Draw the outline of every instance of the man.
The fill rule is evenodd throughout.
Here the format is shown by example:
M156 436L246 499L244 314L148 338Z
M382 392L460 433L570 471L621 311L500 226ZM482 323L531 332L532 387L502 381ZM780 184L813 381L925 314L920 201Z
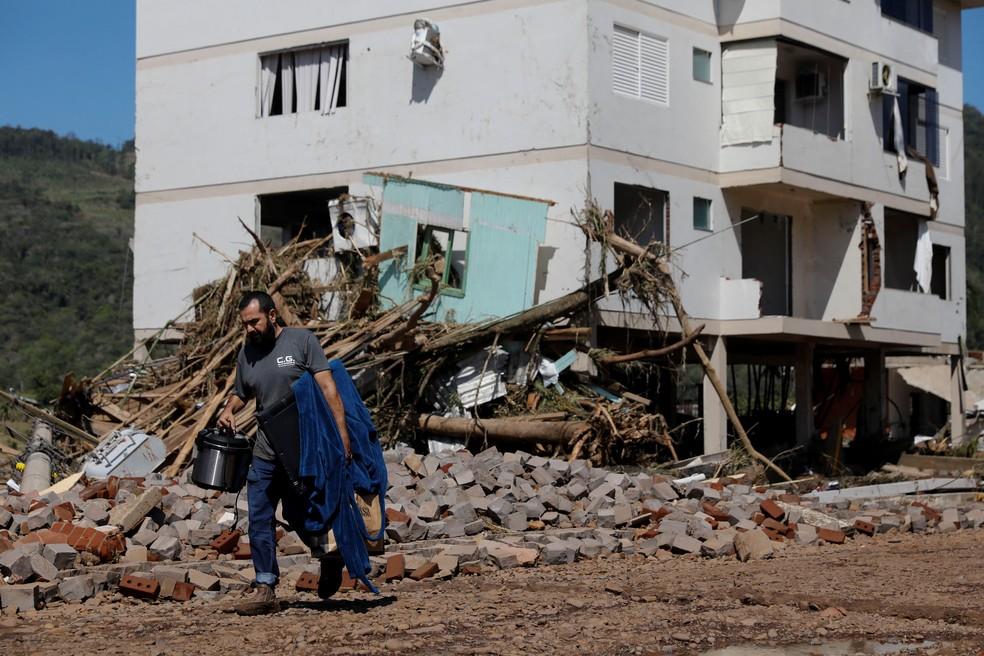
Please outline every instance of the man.
M219 426L235 430L235 415L249 399L255 397L257 416L292 394L291 385L306 372L311 372L327 403L338 427L346 455L351 458L351 450L343 406L331 374L328 361L316 336L306 329L285 327L279 319L273 298L265 292L254 291L246 293L238 306L245 333L245 342L238 355L234 388L218 420ZM264 614L279 611L279 604L274 591L280 574L276 557L275 512L278 502L283 504L284 519L304 538L304 500L292 486L283 462L279 460L268 435L258 428L247 480L250 549L256 575L253 598L235 608L241 614ZM322 558L322 579L327 589L322 594L333 594L327 581L340 577L341 567L337 561Z

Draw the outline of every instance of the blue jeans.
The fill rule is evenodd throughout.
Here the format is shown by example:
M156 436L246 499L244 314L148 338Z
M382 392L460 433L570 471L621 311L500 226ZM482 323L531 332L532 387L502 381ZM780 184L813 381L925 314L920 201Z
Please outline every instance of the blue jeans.
M292 489L286 472L278 462L253 457L247 476L247 496L249 520L248 533L252 560L256 574L256 582L273 586L277 584L280 573L276 555L276 526L275 513L278 503L283 503L284 520L304 539L303 524L303 502Z

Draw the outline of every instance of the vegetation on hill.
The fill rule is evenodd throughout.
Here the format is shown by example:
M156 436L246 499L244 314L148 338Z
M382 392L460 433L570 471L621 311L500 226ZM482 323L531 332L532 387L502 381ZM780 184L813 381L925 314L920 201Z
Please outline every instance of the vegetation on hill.
M0 386L44 400L57 396L64 373L71 371L80 376L93 375L128 349L132 341L131 301L132 291L132 261L129 246L133 225L133 142L119 148L57 135L50 131L0 127L0 288L3 300L0 324Z
M966 250L967 272L967 343L970 348L979 349L984 348L984 115L975 107L968 105L964 108L965 200Z

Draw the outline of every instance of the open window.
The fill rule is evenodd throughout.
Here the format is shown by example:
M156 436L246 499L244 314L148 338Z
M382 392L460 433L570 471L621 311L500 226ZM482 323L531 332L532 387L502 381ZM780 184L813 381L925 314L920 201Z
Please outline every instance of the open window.
M298 236L301 240L324 237L332 233L332 224L328 203L349 191L347 187L334 188L272 194L258 196L260 220L260 237L276 249Z
M336 108L346 106L348 43L338 43L264 54L260 56L260 64L258 90L258 113L259 117L308 112L332 113Z
M894 103L898 101L901 120L903 142L906 148L912 148L925 157L935 166L940 165L939 140L939 119L938 96L936 90L899 77L897 87L897 95L883 95L883 144L886 151L895 152L895 122L893 116Z
M791 217L747 209L743 209L740 230L742 266L742 278L759 280L762 284L761 311L762 316L792 316L792 300Z
M928 33L933 33L933 0L881 0L881 10L883 15L892 18L912 27Z
M950 259L950 247L934 244L932 245L932 277L931 281L930 292L943 300L949 300L951 288Z
M844 75L846 70L847 60L827 52L801 44L780 40L778 46L774 99L775 113L773 122L802 128L837 139L843 139L845 131L844 92Z
M653 242L667 243L667 222L668 192L642 186L614 183L614 228L616 233L628 237L644 247Z
M430 284L426 274L426 268L431 265L440 279L440 292L455 295L463 295L466 281L468 235L466 231L427 225L419 225L417 232L415 263L413 274L414 286L420 288L428 288Z

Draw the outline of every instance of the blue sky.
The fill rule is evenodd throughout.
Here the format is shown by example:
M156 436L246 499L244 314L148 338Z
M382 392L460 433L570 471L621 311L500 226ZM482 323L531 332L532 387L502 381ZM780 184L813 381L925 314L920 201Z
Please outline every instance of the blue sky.
M0 71L0 124L51 129L62 134L73 133L80 138L95 139L116 145L134 136L135 1L129 0L0 0L0 60L6 62ZM984 110L984 9L964 11L963 59L965 79L965 101Z

